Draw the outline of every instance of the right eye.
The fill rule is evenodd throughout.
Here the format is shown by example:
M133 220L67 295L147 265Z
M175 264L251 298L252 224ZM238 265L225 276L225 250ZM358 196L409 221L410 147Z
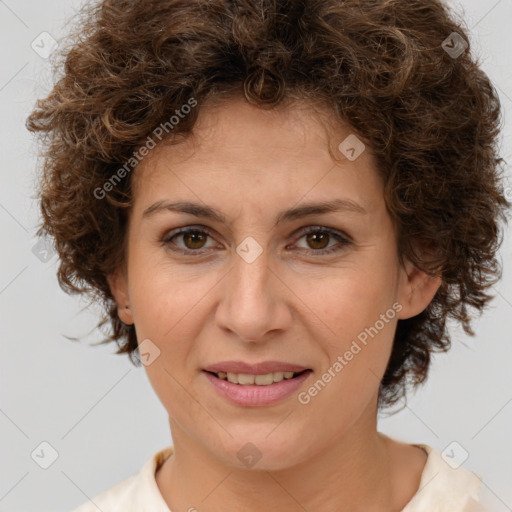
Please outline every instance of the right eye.
M207 238L211 236L210 232L201 227L193 226L189 226L187 227L172 231L165 234L161 241L163 245L174 251L190 254L195 253L201 253L205 252L200 250L204 248ZM174 239L181 240L184 246L181 246L174 242Z

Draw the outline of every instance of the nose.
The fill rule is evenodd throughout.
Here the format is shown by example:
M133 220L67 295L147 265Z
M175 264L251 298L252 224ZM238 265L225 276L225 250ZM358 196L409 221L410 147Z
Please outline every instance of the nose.
M222 281L223 285L220 291L222 298L216 310L216 323L218 327L236 336L239 340L247 342L264 342L278 333L286 331L291 325L292 315L288 302L291 292L270 265L272 264L271 257L268 250L264 250L254 261L246 260L237 253L233 254L233 266Z

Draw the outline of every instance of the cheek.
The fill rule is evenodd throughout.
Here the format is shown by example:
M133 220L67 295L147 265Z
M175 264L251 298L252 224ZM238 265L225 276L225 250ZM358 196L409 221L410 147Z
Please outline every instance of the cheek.
M315 315L309 314L304 310L309 322L311 335L322 348L327 357L321 372L328 381L333 373L337 376L331 379L329 387L347 405L356 406L355 402L367 400L378 388L379 380L385 370L392 346L398 313L394 294L395 276L381 259L370 262L361 258L358 263L338 271L328 279L316 280L314 287L300 289L297 294L307 298L304 302Z
M295 280L294 289L299 297L303 298L305 309L309 309L311 322L319 323L328 340L334 340L333 345L337 346L340 340L348 340L355 336L366 328L372 326L392 305L395 299L394 295L395 285L392 272L373 265L354 265L331 272L329 276L317 279L308 279L300 278Z
M331 306L325 316L329 324L329 330L324 330L323 348L326 358L315 379L306 391L306 396L302 395L302 400L312 400L312 406L318 411L330 410L330 421L337 425L350 423L353 419L358 417L369 402L377 396L381 379L385 371L391 352L396 323L396 311L391 304L381 307L369 304L369 300L358 301L345 299L337 302L336 306ZM317 421L322 429L323 415L319 413ZM380 314L385 315L385 320L381 319Z
M163 342L177 332L198 323L191 321L201 309L201 302L211 291L218 279L214 274L197 265L184 268L184 265L172 264L162 255L163 251L147 250L147 258L143 249L135 247L131 257L129 270L130 280L130 300L135 323L141 335ZM158 253L156 258L154 252Z

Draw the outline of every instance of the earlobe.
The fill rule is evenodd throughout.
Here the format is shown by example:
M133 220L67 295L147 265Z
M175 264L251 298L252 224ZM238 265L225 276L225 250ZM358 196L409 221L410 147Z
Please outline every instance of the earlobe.
M428 307L442 283L441 275L431 276L418 268L408 259L404 265L400 267L400 278L398 298L402 308L398 316L399 319L406 319L418 315Z
M117 305L118 316L123 323L127 325L133 325L134 323L128 293L127 280L126 273L121 270L119 270L106 277L112 294Z

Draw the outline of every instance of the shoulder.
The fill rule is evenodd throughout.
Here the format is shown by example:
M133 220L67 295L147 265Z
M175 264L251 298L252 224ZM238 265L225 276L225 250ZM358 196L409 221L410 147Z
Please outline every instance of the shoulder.
M422 444L417 444L427 452L428 457L421 478L419 489L402 512L425 512L429 511L444 512L466 512L482 510L479 506L479 497L482 478L465 468L457 462L450 452L442 453L435 448Z
M134 490L138 475L133 475L128 478L120 482L108 489L98 494L72 511L73 512L96 512L99 510L106 512L113 510L118 507L123 509L130 510L128 507L135 494L135 488Z
M113 486L105 490L91 498L86 502L77 507L71 512L98 512L99 509L103 512L112 512L122 510L125 512L132 512L143 510L149 507L154 512L170 512L159 491L155 478L155 474L157 469L167 457L171 455L173 448L172 446L163 449L152 455L144 464L138 473L132 475Z

